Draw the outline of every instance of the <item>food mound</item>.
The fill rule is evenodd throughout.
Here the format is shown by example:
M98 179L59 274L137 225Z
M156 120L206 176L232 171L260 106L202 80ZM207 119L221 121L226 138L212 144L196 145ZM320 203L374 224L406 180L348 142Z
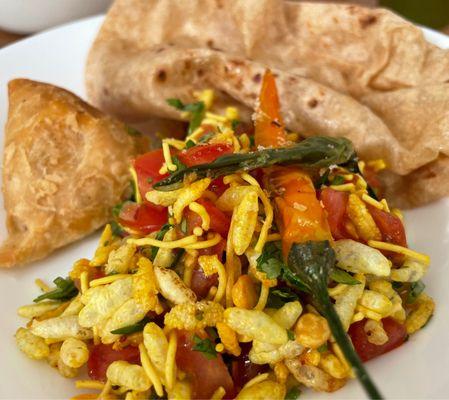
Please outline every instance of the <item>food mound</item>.
M237 110L229 106L223 116L211 112L214 92L207 90L197 94L197 103L185 104L179 99L167 100L190 120L186 139L162 139L162 148L137 157L131 165L134 191L132 199L114 207L115 219L105 227L93 258L76 261L67 278L56 278L54 291L39 282L44 292L33 304L19 308L19 315L31 319L26 328L19 328L16 335L17 346L32 359L45 359L65 377L76 377L86 363L90 380L77 380L77 387L98 390L95 394L76 397L86 398L255 399L295 399L304 386L329 393L339 389L352 377L358 377L370 397L381 397L361 363L401 346L410 335L426 325L434 310L434 301L424 293L422 279L429 266L429 257L408 248L401 212L388 207L375 174L386 165L381 160L359 161L347 139L315 136L304 140L283 127L273 74L265 72L253 126L240 122Z

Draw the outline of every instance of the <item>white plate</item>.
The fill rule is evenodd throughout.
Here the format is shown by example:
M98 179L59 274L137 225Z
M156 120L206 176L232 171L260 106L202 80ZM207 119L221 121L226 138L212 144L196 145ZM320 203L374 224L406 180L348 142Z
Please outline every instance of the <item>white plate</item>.
M436 314L426 328L419 332L400 348L368 363L367 367L383 393L388 399L399 398L408 399L449 398L449 347L448 343L449 321L449 291L447 285L449 274L448 246L449 242L449 200L444 200L406 213L408 239L411 247L431 255L432 259L431 269L425 280L428 292L437 302ZM25 322L16 316L17 307L31 302L38 292L33 279L40 277L48 281L59 275L65 276L75 259L91 256L98 236L94 235L59 251L45 260L23 268L9 271L0 271L1 318L0 335L0 398L7 399L43 398L48 399L68 398L78 393L72 382L61 377L45 363L29 360L16 349L13 337L15 330ZM0 51L0 128L4 126L7 109L6 85L9 80L19 76L49 82L66 88L80 95L84 96L83 75L86 54L101 22L100 17L88 19L46 32L11 46ZM332 395L332 398L365 398L358 382L353 380L342 390ZM443 47L449 47L449 38L436 32L426 31L428 39ZM301 398L328 398L330 395L307 392ZM0 237L5 238L4 227Z

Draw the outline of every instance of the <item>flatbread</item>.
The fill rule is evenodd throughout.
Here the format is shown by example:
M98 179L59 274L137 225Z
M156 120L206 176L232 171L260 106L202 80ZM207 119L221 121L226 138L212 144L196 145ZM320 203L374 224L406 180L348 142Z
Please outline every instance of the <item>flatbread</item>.
M363 8L355 5L304 3L275 0L156 0L116 0L109 12L89 54L86 71L86 83L89 99L100 108L130 121L144 120L151 116L179 119L181 115L165 103L166 98L177 97L186 102L194 100L194 91L210 87L216 90L219 104L228 102L240 108L244 118L248 118L257 98L263 71L269 66L277 76L283 117L287 127L306 136L317 135L345 136L353 141L360 155L366 159L384 158L391 171L387 193L393 195L411 182L423 188L411 198L405 193L399 202L403 206L418 205L449 194L449 176L446 168L437 172L439 184L445 182L444 188L434 188L435 180L423 180L425 174L416 172L435 168L436 162L444 162L449 155L449 53L426 42L420 29L387 10Z
M10 267L43 258L54 250L80 238L104 225L110 217L112 207L122 199L129 186L129 160L138 153L139 142L127 133L125 125L95 109L70 92L51 85L17 78L9 83L9 110L5 133L5 144L3 164L3 191L9 236L0 248L0 267Z

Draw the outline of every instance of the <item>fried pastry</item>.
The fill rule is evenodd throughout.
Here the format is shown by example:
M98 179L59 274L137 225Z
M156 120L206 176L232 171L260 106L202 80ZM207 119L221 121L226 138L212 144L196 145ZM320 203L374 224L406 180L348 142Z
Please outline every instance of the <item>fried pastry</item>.
M9 235L0 248L0 267L10 267L40 259L60 247L79 239L100 227L109 219L112 207L123 198L129 186L129 160L138 153L138 140L127 133L127 126L92 107L70 92L51 85L24 79L17 79L9 82L9 110L5 133L5 144L3 164L3 188L4 202L7 218L6 222Z

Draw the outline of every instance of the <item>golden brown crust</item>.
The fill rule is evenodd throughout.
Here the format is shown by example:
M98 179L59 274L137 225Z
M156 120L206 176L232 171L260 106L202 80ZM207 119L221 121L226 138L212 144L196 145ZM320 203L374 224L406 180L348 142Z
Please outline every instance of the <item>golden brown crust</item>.
M125 125L93 108L68 91L51 85L24 79L17 79L9 82L9 110L5 133L5 144L3 166L3 191L9 236L0 249L0 267L10 267L43 258L54 250L78 239L100 227L109 219L112 206L120 201L129 184L129 174L128 167L130 158L136 154L137 147L132 137L126 133Z

